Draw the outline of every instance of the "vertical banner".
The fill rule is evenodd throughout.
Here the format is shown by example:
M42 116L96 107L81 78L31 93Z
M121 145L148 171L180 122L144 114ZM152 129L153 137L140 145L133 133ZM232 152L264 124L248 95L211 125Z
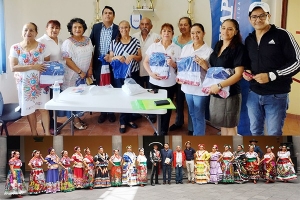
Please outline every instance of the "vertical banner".
M236 19L239 24L240 30L243 40L249 35L249 33L253 31L253 28L250 23L248 19L249 19L248 12L249 14L249 7L251 3L256 2L261 0L210 0L212 28L212 48L214 48L217 42L221 40L221 36L220 32L221 24L225 19ZM249 87L249 83L243 79L240 82L242 97L242 103L240 117L240 121L238 127L238 133L241 135L251 135L250 130L250 123L247 110L246 103L248 95Z

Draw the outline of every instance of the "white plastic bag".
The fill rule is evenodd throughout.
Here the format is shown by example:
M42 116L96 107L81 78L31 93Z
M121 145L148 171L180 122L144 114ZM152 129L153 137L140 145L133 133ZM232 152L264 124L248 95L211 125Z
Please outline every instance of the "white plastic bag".
M138 84L137 84L135 80L131 78L128 78L124 80L124 85L122 86L122 90L127 94L131 96L142 93L146 92L146 90Z

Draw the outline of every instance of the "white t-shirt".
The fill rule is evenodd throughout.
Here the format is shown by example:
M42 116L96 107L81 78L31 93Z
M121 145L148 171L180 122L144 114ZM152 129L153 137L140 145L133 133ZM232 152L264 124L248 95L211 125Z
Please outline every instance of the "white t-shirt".
M171 57L171 58L175 63L179 58L181 53L181 49L179 46L172 42L172 44L167 47L169 48L165 49L161 42L157 42L159 43L154 43L147 49L146 54L147 55L150 57L152 53L161 52L159 53L164 53ZM156 85L162 87L170 87L176 84L176 76L175 71L173 67L170 67L170 74L168 79L164 80L158 80L154 79L150 76L149 82L154 85Z
M210 55L213 51L214 50L205 43L198 49L194 50L193 46L193 42L192 44L188 44L183 47L181 54L181 58L198 55L197 56L199 57L206 60L209 66L209 59ZM184 93L194 95L203 96L207 96L207 94L204 94L202 91L202 86L195 86L186 84L182 84L181 89ZM206 71L202 69L201 70L201 82L203 83L206 73Z
M64 62L64 59L62 57L61 48L63 41L60 39L58 39L58 44L46 34L43 35L43 36L37 39L37 41L46 45L46 50L50 55L50 61L57 61Z
M140 68L140 76L149 76L147 72L143 66L143 62L145 57L146 50L148 49L150 45L154 43L156 39L160 39L160 35L156 33L150 32L149 33L145 40L143 40L143 38L140 31L136 33L131 36L136 38L140 41L140 45L142 54L142 61L139 62Z

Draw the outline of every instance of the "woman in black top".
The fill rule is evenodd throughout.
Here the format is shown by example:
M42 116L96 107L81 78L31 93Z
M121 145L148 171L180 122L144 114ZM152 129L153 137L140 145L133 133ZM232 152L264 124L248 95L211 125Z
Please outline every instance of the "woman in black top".
M227 19L222 23L221 28L221 33L222 39L215 45L214 51L211 55L210 59L210 63L211 67L223 67L226 69L232 69L233 75L227 79L218 84L212 85L210 88L210 94L212 94L210 102L210 117L211 123L215 125L221 127L221 135L237 135L237 127L239 120L241 105L241 90L238 81L242 78L242 74L244 70L245 56L245 49L242 43L242 39L240 34L239 25L237 21L233 19ZM229 96L225 99L221 98L218 93L222 88L230 85Z

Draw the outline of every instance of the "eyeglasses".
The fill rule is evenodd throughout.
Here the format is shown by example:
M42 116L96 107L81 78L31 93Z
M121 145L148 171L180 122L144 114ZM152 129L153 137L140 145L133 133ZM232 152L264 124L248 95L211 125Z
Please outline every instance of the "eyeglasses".
M257 15L251 15L250 18L252 21L256 21L259 17L260 20L266 20L266 19L269 14L267 13L263 13L265 14Z

